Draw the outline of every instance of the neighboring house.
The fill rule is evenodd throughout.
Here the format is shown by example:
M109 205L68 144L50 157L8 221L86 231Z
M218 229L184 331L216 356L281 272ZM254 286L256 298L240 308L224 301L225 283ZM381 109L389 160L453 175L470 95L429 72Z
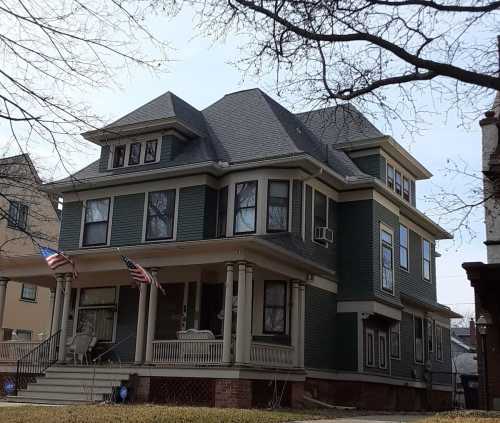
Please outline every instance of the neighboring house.
M477 262L469 262L462 264L475 291L475 300L477 335L477 352L479 381L480 385L479 398L481 408L500 410L500 346L500 287L498 283L500 279L500 199L499 192L500 170L500 93L497 93L495 101L491 110L485 113L485 117L480 122L482 133L482 169L484 176L485 214L486 232L487 263Z
M293 114L257 88L228 94L201 112L169 91L102 129L84 133L84 138L102 148L100 158L68 179L46 185L45 189L64 197L59 246L77 262L79 277L75 281L70 273L58 274L53 331L63 338L89 330L98 338L101 352L111 347L104 360L122 363L117 371L126 378L134 374L136 400L163 402L187 402L220 406L246 407L270 404L279 392L283 405L301 406L305 395L333 403L373 409L443 409L451 406L450 317L461 317L436 301L436 242L451 236L416 208L417 182L432 175L390 136L384 135L351 105ZM53 286L53 274L38 256L2 263L2 277ZM131 287L131 278L119 255L123 254L151 271L167 292L165 296L154 286ZM48 372L46 377L77 370L54 366ZM34 386L21 393L20 400L33 400ZM46 400L61 398L48 387L44 393ZM57 355L61 362L67 357L63 342ZM85 399L84 393L73 394L73 400Z
M40 237L46 245L57 245L59 222L56 209L53 202L47 193L40 191L41 181L28 155L20 155L0 159L0 257L8 261L10 257L31 255L38 252L33 243L30 234ZM0 280L0 326L2 330L0 338L6 341L31 341L35 342L49 335L51 319L50 291L48 287L39 286L35 283L23 283L14 281L5 282ZM7 349L0 354L5 356L0 358L6 359Z
M475 323L472 318L469 322L469 327L451 327L451 347L452 357L462 353L466 353L475 352L476 346L476 333Z

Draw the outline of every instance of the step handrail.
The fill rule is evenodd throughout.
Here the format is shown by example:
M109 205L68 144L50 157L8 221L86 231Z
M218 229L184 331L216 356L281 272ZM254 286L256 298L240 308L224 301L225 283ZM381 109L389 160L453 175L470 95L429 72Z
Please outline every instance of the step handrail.
M30 351L17 360L16 367L15 395L29 383L31 379L36 378L36 375L40 375L44 373L45 370L53 365L57 360L57 350L59 346L61 329L36 346Z

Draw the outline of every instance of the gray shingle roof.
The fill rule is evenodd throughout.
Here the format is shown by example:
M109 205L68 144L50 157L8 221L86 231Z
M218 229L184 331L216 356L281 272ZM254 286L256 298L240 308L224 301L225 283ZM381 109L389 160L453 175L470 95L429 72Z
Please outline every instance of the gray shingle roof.
M166 118L174 118L200 133L201 137L190 140L177 157L169 162L160 164L164 167L208 161L226 161L232 163L252 161L275 157L286 157L306 153L330 166L336 172L344 176L355 176L364 174L345 153L335 148L336 143L383 136L361 113L351 106L341 106L297 114L292 113L259 89L251 89L228 94L203 110L199 111L170 92L163 94L107 126L108 128ZM84 179L111 174L116 172L99 172L98 162L94 162L72 176L77 179ZM158 167L158 165L141 166L140 170Z

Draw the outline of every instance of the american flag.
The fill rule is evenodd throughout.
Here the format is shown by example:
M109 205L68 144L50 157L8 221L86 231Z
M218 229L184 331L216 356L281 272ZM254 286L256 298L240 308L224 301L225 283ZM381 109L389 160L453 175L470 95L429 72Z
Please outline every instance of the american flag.
M48 247L40 247L40 252L42 256L45 260L51 270L55 270L60 267L67 264L71 265L73 270L73 276L75 279L78 277L78 273L76 269L75 262L69 257L62 252L53 249Z
M132 278L137 284L143 283L150 284L154 284L165 296L165 291L159 282L146 270L144 268L127 257L122 255L121 257L128 269Z

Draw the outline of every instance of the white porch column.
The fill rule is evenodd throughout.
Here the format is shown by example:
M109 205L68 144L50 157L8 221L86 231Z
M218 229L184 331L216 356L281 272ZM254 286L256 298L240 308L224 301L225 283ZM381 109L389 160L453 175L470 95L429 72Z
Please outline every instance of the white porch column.
M299 360L299 345L300 323L300 314L299 291L299 285L298 281L292 281L291 284L292 291L291 294L291 325L290 329L291 333L291 344L294 350L293 359L293 363L294 367L298 367Z
M304 352L305 320L305 284L300 282L299 289L299 325L298 348L298 367L304 367Z
M3 331L1 331L3 327L4 311L5 310L6 294L7 286L9 279L5 277L0 277L0 333L0 338L3 338Z
M68 330L68 320L70 309L71 289L71 285L73 277L72 273L65 274L65 279L64 294L62 315L61 322L61 330L59 343L58 362L64 363L66 358L66 345Z
M253 266L249 263L246 267L246 290L245 319L245 350L244 349L245 362L250 362L250 354L252 339L252 329L253 291Z
M246 323L245 324L246 316L246 263L241 261L238 265L238 288L237 311L236 343L236 364L244 364L245 360L245 355L246 333L245 329Z
M150 288L149 306L148 317L147 335L146 342L146 355L145 360L147 364L151 364L153 360L153 342L155 338L156 323L157 313L158 291L157 286L153 283ZM150 272L154 279L157 280L158 269L151 269Z
M223 356L222 360L224 364L229 364L231 361L231 353L232 331L232 313L233 291L233 287L234 269L232 263L227 263L226 266L225 298L224 307L224 321L223 344Z
M60 328L61 320L61 309L63 293L64 274L57 273L56 276L56 288L54 302L54 306L52 315L51 336L58 332Z
M147 291L148 285L144 283L140 283L139 288L139 296L138 315L136 335L135 358L135 364L140 364L143 362L144 340L144 335L145 327Z

